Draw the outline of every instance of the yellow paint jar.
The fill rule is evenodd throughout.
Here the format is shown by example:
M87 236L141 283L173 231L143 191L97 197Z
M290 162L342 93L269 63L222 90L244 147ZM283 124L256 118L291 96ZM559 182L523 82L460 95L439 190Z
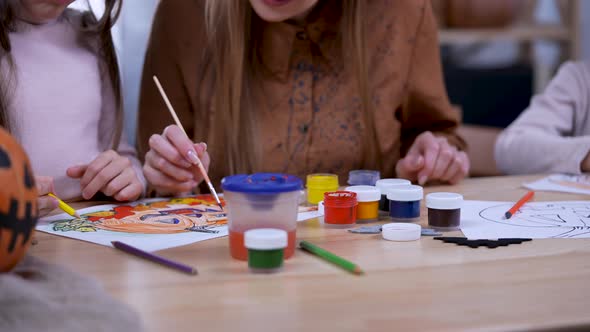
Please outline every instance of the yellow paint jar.
M315 174L311 174L307 176L306 187L307 185L307 201L311 204L317 204L324 199L324 193L327 192L337 191L339 187L338 176L334 174L320 173Z
M356 186L350 186L344 190L353 192L357 194L357 222L369 221L373 221L378 219L379 213L379 204L381 197L381 193L380 189L374 186L362 185Z

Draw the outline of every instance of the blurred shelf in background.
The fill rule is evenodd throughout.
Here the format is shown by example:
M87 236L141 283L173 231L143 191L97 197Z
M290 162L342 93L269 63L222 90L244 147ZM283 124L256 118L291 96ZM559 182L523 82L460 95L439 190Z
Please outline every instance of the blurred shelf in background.
M562 61L579 59L581 54L580 17L580 0L431 0L440 26L439 40L442 46L477 44L481 45L501 41L509 41L517 43L520 49L520 60L533 66L534 74L533 92L539 92L544 88ZM551 65L536 59L532 46L533 43L540 41L551 42L559 47L559 60L557 64ZM556 10L556 22L545 22L539 18L538 12L541 6L550 3Z
M456 44L483 43L499 41L529 42L541 39L546 40L550 40L569 43L571 39L571 34L570 30L560 25L552 24L536 24L538 25L492 29L447 29L440 31L439 38L441 45ZM579 47L577 47L575 52L579 52Z

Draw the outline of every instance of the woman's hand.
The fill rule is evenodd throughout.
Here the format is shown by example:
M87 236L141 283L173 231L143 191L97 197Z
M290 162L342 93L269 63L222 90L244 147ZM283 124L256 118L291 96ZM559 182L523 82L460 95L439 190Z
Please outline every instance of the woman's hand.
M423 185L427 182L433 180L447 182L451 184L456 184L466 176L469 172L470 164L468 157L465 152L456 150L456 147L450 145L445 137L435 137L431 132L424 132L417 137L404 158L398 161L396 168L397 177L405 178Z
M83 199L90 200L96 193L100 192L119 201L132 201L138 199L143 191L143 185L134 170L130 159L120 155L111 149L100 154L90 164L74 166L67 169L67 175L73 178L80 179Z
M47 194L54 192L53 182L53 178L46 176L35 176L35 181L38 194L37 202L38 214L39 217L43 217L58 207L58 201L52 197Z
M191 142L180 128L175 125L171 125L165 128L161 135L155 134L150 137L149 141L150 149L146 154L145 159L145 163L143 168L144 174L149 183L161 194L176 194L188 192L198 185L203 179L202 175L195 166L201 161L205 169L208 169L210 162L210 157L206 150L208 146L204 143L195 144Z

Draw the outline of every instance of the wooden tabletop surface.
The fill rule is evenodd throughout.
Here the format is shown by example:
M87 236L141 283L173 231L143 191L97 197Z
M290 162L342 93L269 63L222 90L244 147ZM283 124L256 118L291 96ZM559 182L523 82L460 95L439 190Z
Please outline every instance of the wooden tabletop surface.
M353 234L341 229L324 228L316 219L298 224L297 235L360 265L367 273L362 276L355 276L302 251L286 262L284 270L278 274L256 275L248 272L247 263L230 259L227 238L215 239L159 252L164 256L197 267L199 276L188 276L106 247L37 232L38 244L30 249L33 255L98 279L112 295L131 306L141 314L148 331L356 331L483 330L487 331L573 329L589 330L590 323L590 239L544 239L496 249L481 248L475 249L448 244L426 237L414 242L391 242L382 240L379 235ZM462 193L466 199L515 201L525 193L521 183L541 176L468 179L454 187L429 187L425 192L450 191ZM564 200L587 200L588 196L539 192L535 201ZM426 215L423 210L421 224L426 225Z

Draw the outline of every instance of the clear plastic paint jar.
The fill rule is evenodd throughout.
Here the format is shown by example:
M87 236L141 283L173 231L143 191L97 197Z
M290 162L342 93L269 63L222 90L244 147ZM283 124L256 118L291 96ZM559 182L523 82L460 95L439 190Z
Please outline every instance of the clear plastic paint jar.
M329 192L325 193L323 202L324 208L324 223L330 225L347 226L354 225L356 221L357 209L357 193L346 191L337 191L335 192Z
M389 213L391 218L394 221L409 222L417 221L420 216L420 202L423 198L423 189L421 186L413 185L408 185L406 186L401 186L390 189L387 194L390 205L390 209Z
M375 186L376 181L380 179L380 172L376 170L350 170L347 183L352 186L360 185L364 185Z
M251 272L258 273L272 273L281 270L283 266L284 256L284 250L287 246L288 242L288 235L286 231L278 229L263 228L261 229L252 229L244 232L244 244L248 251L248 265Z
M381 190L381 196L379 206L379 211L389 212L389 201L387 198L387 193L390 189L395 187L402 186L411 185L410 181L405 179L391 178L386 179L381 179L376 182L375 186Z
M324 192L338 191L339 185L338 176L334 174L322 173L314 174L307 175L307 179L306 183L307 187L307 201L311 204L317 204L324 199Z
M463 196L456 193L440 192L438 193L431 193L426 196L426 206L428 209L428 222L429 226L437 230L446 231L458 230L460 225L460 213L463 203Z
M251 229L262 228L272 228L285 230L288 234L288 244L284 254L286 260L293 255L295 247L297 216L302 182L298 177L284 174L266 173L258 173L250 175L237 175L226 177L222 180L222 186L227 204L230 251L232 257L241 260L247 260L247 251L244 245L244 232Z
M347 191L353 192L357 194L357 222L361 222L372 221L377 220L379 216L379 203L381 196L381 192L377 187L365 185L360 185L356 186L351 186L344 189Z

